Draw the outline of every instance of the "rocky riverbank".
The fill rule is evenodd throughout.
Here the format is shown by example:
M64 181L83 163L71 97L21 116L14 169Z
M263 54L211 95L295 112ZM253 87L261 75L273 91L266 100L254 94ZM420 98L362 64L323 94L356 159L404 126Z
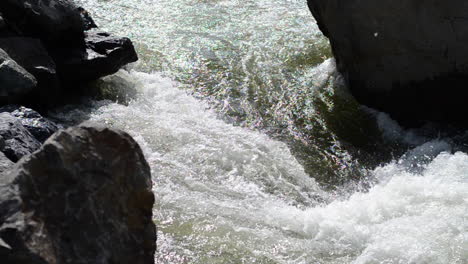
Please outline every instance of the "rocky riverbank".
M116 37L99 30L87 12L70 1L60 0L6 0L0 2L0 258L3 263L154 263L155 242L156 236L152 215L154 200L150 170L139 146L129 135L124 132L88 124L65 129L41 114L84 93L83 87L89 82L114 73L126 64L138 59L132 43L128 38Z

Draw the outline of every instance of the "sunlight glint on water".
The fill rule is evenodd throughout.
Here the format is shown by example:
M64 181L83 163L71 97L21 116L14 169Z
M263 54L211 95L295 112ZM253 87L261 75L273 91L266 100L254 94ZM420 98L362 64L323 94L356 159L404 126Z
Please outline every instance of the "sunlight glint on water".
M443 147L437 147L439 155L423 169L421 175L408 172L405 160L380 167L373 172L373 177L380 182L367 193L356 193L346 201L320 190L314 180L307 176L284 144L270 139L265 135L223 123L202 103L175 87L173 82L156 74L122 72L118 74L136 86L142 95L128 106L105 102L95 102L90 120L127 130L140 143L150 164L154 178L156 199L155 220L159 227L157 263L391 263L438 263L464 264L468 256L468 206L468 155L462 153L448 154ZM433 146L449 146L442 142L429 142L414 153L434 155ZM79 109L64 114L63 118L79 116Z
M376 184L366 193L357 193L348 198L337 197L320 189L291 154L286 145L265 135L225 123L203 103L178 88L179 84L155 74L122 71L118 74L138 88L140 96L128 106L103 101L92 103L90 108L65 111L60 118L69 119L90 113L91 120L126 130L140 143L151 166L154 177L156 199L155 220L158 226L158 250L155 263L266 263L302 264L333 263L379 264L384 263L447 264L467 264L468 255L468 155L461 153L450 154L450 142L421 140L417 149L410 150L404 158L376 169L370 176ZM252 98L283 98L277 80L301 80L297 75L307 76L324 55L320 36L303 1L270 1L108 0L79 0L106 30L130 37L137 42L143 62L135 67L141 71L160 71L184 82L184 87L193 80L194 89L207 96L225 100L241 114L245 111L255 123L263 117L254 114L271 108L252 104ZM406 140L413 140L392 124L379 120L385 136L401 136ZM299 70L295 68L304 66L303 57L313 65ZM418 163L420 157L427 157L424 163ZM274 102L260 102L267 105Z

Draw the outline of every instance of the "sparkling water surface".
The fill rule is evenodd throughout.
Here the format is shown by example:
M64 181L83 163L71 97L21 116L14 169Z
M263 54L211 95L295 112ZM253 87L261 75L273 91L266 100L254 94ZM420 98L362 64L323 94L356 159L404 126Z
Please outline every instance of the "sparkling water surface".
M136 43L141 61L116 75L126 86L135 88L139 93L127 106L107 101L92 101L80 106L67 107L55 114L56 118L72 123L87 119L128 131L141 145L152 170L156 200L154 219L158 227L158 250L154 263L337 263L371 263L466 264L468 257L468 155L458 151L452 140L442 138L436 139L419 136L402 129L384 114L373 113L376 121L371 131L366 128L361 135L355 127L363 125L355 120L346 127L348 134L335 123L343 118L359 117L365 113L340 86L326 40L319 31L307 9L305 1L236 1L80 0L104 30L130 37ZM320 175L349 170L344 175L352 175L352 156L341 141L343 133L358 138L375 131L386 141L410 146L404 155L370 170L365 169L367 188L360 192L346 185L338 185L343 192L329 191ZM307 152L314 160L301 159L288 140L278 140L276 129L283 132L315 151ZM327 110L339 108L341 112Z

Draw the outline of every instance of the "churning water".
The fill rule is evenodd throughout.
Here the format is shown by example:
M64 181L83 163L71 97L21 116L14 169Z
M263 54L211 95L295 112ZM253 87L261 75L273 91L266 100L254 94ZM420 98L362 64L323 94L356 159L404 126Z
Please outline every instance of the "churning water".
M279 0L212 0L85 0L81 4L87 8L105 30L130 37L136 42L142 62L106 81L111 85L137 89L137 96L126 105L105 101L92 101L77 107L64 108L56 117L70 123L88 119L128 131L141 145L152 169L156 199L155 218L158 229L156 263L266 263L314 264L319 263L365 263L466 264L468 257L468 154L456 151L454 140L422 136L416 132L403 130L384 114L371 112L358 106L339 84L325 39L319 32L303 1ZM377 149L380 141L403 148L393 160L369 170L355 157L369 148L368 141ZM373 117L371 126L368 116Z

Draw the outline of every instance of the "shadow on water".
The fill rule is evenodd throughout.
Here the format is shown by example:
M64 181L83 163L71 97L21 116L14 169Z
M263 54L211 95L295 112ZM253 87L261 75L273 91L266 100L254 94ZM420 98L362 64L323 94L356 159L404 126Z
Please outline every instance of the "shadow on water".
M49 118L66 127L74 126L89 120L93 114L99 113L99 108L109 104L116 103L124 105L128 105L131 101L136 99L137 95L137 91L133 84L118 74L114 74L89 83L81 84L79 88L75 90L80 92L70 94L69 98L65 101L63 106L59 106L47 114Z

